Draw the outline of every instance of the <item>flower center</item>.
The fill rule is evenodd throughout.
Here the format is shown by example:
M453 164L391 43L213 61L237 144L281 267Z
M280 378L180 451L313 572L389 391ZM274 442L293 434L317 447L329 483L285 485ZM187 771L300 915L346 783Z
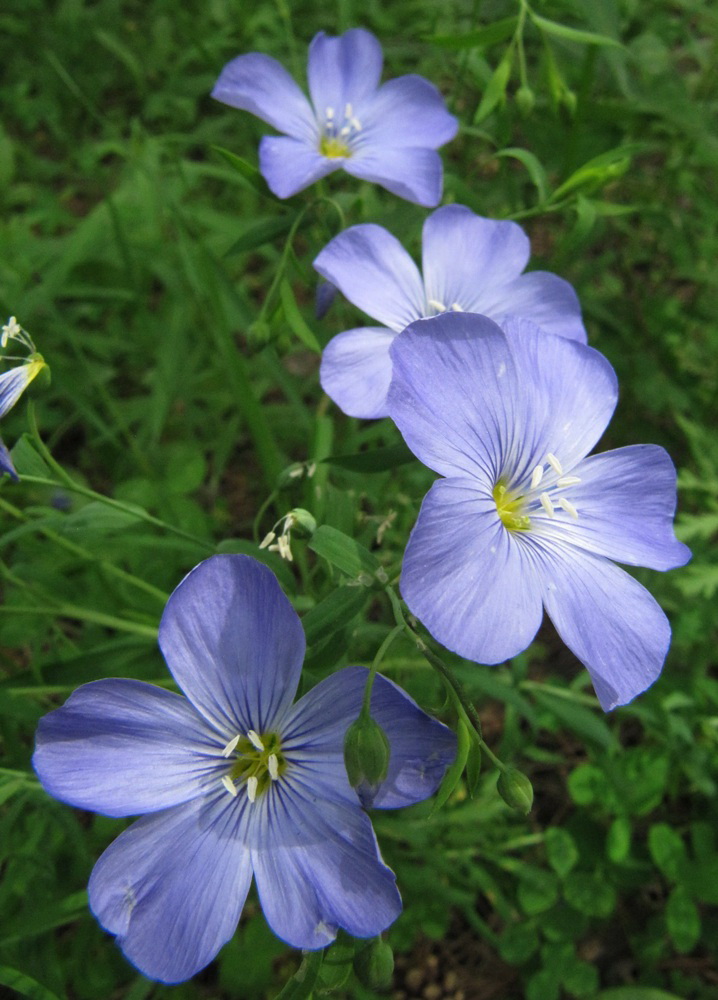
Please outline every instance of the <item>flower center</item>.
M495 485L492 494L500 520L505 527L512 531L526 531L533 527L529 515L540 518L543 514L551 520L555 519L558 513L557 508L569 515L571 519L578 520L579 513L575 506L564 494L570 487L581 483L580 477L564 474L561 463L555 455L548 453L545 460L548 469L542 464L534 467L530 480L522 488L509 490L504 479L500 479Z
M513 531L527 531L530 527L530 519L524 512L527 505L524 497L508 491L505 484L500 479L493 491L493 496L500 519L506 528Z
M230 771L221 778L221 783L234 798L239 794L238 785L245 784L248 799L252 803L270 787L271 783L279 780L286 770L287 762L281 751L281 742L278 734L269 732L261 735L250 729L246 736L237 735L223 748L222 755L227 758L234 757L234 762Z
M326 107L319 147L320 154L328 158L345 158L352 155L351 142L361 130L361 123L355 115L351 103L346 103L344 110L344 116L342 120L336 116L334 108Z

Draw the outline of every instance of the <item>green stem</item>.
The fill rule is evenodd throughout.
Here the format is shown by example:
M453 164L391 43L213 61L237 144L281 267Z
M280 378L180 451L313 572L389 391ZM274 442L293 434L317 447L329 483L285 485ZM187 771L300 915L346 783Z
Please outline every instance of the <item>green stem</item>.
M44 607L15 605L6 606L0 606L0 612L11 614L50 614L82 621L86 621L118 630L131 633L157 641L157 627L132 622L115 616L67 603Z
M366 717L370 716L371 696L374 680L379 666L386 653L397 637L404 632L404 624L397 624L388 634L380 646L372 663L365 687L364 692L361 714Z

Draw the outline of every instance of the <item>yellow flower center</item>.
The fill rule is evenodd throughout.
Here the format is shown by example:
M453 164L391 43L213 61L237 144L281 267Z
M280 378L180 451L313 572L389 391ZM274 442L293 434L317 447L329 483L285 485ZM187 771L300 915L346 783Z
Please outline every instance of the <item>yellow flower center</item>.
M319 150L322 155L329 158L345 158L350 156L351 152L347 143L342 139L335 136L324 135L321 139Z
M497 511L502 524L511 531L526 531L530 529L531 523L527 514L523 513L526 507L525 498L514 493L510 493L503 482L499 481L494 488L492 496L496 504Z
M258 734L251 729L246 736L237 736L231 740L223 750L223 757L235 756L235 761L229 773L222 777L221 782L227 791L235 797L238 793L237 784L244 784L250 802L254 802L258 796L264 793L273 781L277 781L286 770L287 762L281 751L281 742L277 733Z

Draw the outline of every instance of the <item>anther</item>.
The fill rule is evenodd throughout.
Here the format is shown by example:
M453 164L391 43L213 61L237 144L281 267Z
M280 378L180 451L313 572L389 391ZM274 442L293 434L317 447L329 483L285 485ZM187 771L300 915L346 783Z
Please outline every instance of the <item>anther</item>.
M557 482L557 486L561 488L565 488L571 486L579 484L581 481L580 477L572 476L564 476L566 477L559 478Z
M561 464L557 457L551 453L548 453L546 457L548 463L560 477L563 473L563 469Z
M229 792L232 797L237 797L238 792L236 787L229 776L225 775L221 780L221 784L223 785L227 792Z
M541 504L546 514L551 518L555 517L555 512L554 507L548 495L549 494L545 492L541 492L539 499Z
M353 107L351 103L346 103L345 108L344 115L345 119L351 119L353 115Z
M564 510L573 518L577 520L578 518L578 512L575 506L563 497L558 497L558 505Z
M431 307L435 309L439 312L443 312L446 311L446 306L438 300L432 299L428 299L427 304Z
M261 549L267 548L275 539L276 535L274 531L270 531L264 538L258 547Z
M247 795L250 803L254 803L257 794L258 784L258 778L255 776L250 776L247 780Z
M464 311L460 305L456 302L454 302L450 307L452 311L457 312L462 312Z
M535 467L533 471L530 486L532 490L537 488L540 484L542 480L544 471L543 467L544 466L540 465Z
M350 134L351 130L351 126L346 125L341 128L339 133L341 136L346 137Z
M275 781L279 779L279 767L277 755L273 753L268 756L267 762L270 778Z
M255 748L260 751L264 751L264 746L261 740L256 731L250 729L247 734L247 737Z
M235 749L240 739L240 735L236 735L233 739L229 741L222 751L222 757L228 758Z
M360 131L362 126L360 122L356 116L352 116L350 120L350 124L356 131Z
M329 106L326 109L325 114L327 121L331 121L334 117L334 111L333 107Z

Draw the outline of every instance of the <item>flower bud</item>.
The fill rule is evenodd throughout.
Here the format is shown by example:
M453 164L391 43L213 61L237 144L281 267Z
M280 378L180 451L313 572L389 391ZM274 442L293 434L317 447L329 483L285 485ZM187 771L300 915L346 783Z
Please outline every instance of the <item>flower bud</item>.
M390 744L385 732L379 724L369 716L362 714L347 730L344 742L344 760L349 782L356 790L363 805L370 806L379 787L387 775L390 756Z
M531 809L533 800L533 788L528 777L514 767L510 767L501 772L497 784L497 790L507 804L523 814L528 814Z
M316 530L317 526L315 518L306 509L300 508L294 508L289 512L290 522L290 530L299 537L310 538Z
M365 987L371 990L382 990L390 987L394 968L394 959L391 947L387 942L378 937L362 947L355 955L353 961L354 971L360 983Z
M515 101L521 115L527 117L533 109L535 104L535 96L530 87L524 85L517 90L515 96Z

